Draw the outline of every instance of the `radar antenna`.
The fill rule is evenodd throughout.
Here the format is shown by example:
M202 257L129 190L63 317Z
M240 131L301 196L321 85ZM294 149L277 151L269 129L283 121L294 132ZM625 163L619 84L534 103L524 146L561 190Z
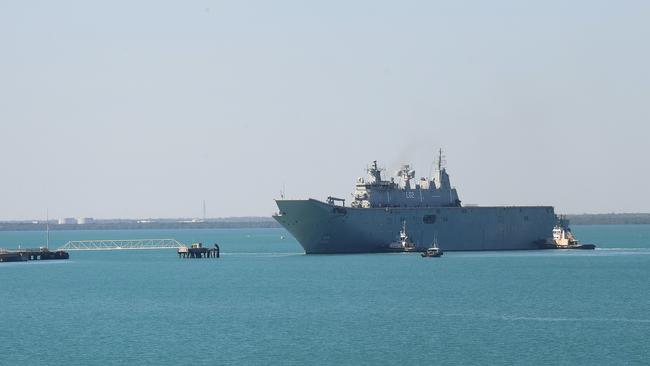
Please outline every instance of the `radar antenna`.
M409 189L410 189L410 180L414 178L415 176L415 171L411 169L409 164L404 164L396 173L397 176L401 178L404 185L404 188Z
M380 183L381 181L381 172L385 169L378 167L377 162L375 159L367 168L368 175L372 184L372 182L376 183Z

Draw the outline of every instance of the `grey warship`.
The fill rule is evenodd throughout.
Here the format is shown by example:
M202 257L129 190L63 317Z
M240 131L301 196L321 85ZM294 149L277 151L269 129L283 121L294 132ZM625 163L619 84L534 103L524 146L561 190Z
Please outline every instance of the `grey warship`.
M452 187L440 152L433 177L415 180L415 171L408 165L403 165L394 178L387 181L382 179L382 170L374 160L367 168L368 178L358 178L350 207L345 205L345 200L329 196L326 201L311 199L292 200L283 198L276 201L279 211L272 216L296 238L307 254L394 252L394 243L399 240L400 230L407 226L410 238L418 251L424 251L435 238L440 248L447 251L514 250L538 249L540 241L549 237L557 221L553 206L462 206L456 189Z

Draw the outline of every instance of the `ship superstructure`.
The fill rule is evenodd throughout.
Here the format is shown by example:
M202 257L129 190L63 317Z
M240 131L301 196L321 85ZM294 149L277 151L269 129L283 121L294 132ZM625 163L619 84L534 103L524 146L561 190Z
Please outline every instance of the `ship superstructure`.
M400 231L408 225L409 238L419 251L426 249L436 236L438 246L446 251L463 250L494 250L537 249L539 241L550 235L556 222L553 206L463 207L456 190L452 186L440 152L437 161L434 177L415 180L415 171L405 164L397 171L396 177L384 181L378 163L374 160L367 169L367 178L358 178L350 207L346 207L344 200L329 196L326 202L313 199L299 200L276 199L279 210L273 217L293 235L308 253L346 253L394 251L394 243L399 240Z
M382 180L380 169L375 160L367 169L368 179L358 178L353 196L352 208L409 207L460 207L461 203L455 188L451 187L449 176L442 164L442 153L438 160L438 168L433 179L423 177L415 181L415 171L407 164L403 165L396 173L398 182L393 178L389 181Z

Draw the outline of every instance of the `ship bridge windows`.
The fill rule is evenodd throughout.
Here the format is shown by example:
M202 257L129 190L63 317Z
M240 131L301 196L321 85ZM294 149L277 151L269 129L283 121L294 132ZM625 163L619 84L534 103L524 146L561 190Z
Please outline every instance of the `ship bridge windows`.
M424 215L423 218L423 222L426 224L434 224L436 221L436 215Z

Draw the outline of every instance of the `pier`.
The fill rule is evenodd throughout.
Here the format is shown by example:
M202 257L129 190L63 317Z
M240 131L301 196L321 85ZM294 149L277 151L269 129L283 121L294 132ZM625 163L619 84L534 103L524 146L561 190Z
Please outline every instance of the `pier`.
M176 249L185 246L184 244L174 239L130 239L126 240L92 240L70 241L58 249L63 250L75 251L88 250L130 250L153 249Z
M50 251L48 248L27 248L23 249L19 248L19 249L10 250L6 249L0 249L0 262L18 262L34 260L62 260L69 259L69 253L63 250Z
M124 240L94 240L72 241L68 242L58 249L61 251L93 251L116 250L133 250L156 249L177 249L178 258L220 258L220 248L218 244L214 242L214 247L204 247L202 243L194 243L188 246L175 239L134 239Z
M202 243L194 243L189 247L185 246L179 247L177 251L179 258L220 258L220 249L217 243L214 244L214 248L203 247Z
M178 258L220 258L220 248L218 244L214 242L214 247L204 247L202 243L194 243L189 246L180 242L175 239L137 239L135 240L96 240L70 241L55 251L51 251L45 247L34 249L18 249L10 250L0 248L0 262L14 262L36 260L69 259L68 251L94 251L117 250L167 249L177 249Z

